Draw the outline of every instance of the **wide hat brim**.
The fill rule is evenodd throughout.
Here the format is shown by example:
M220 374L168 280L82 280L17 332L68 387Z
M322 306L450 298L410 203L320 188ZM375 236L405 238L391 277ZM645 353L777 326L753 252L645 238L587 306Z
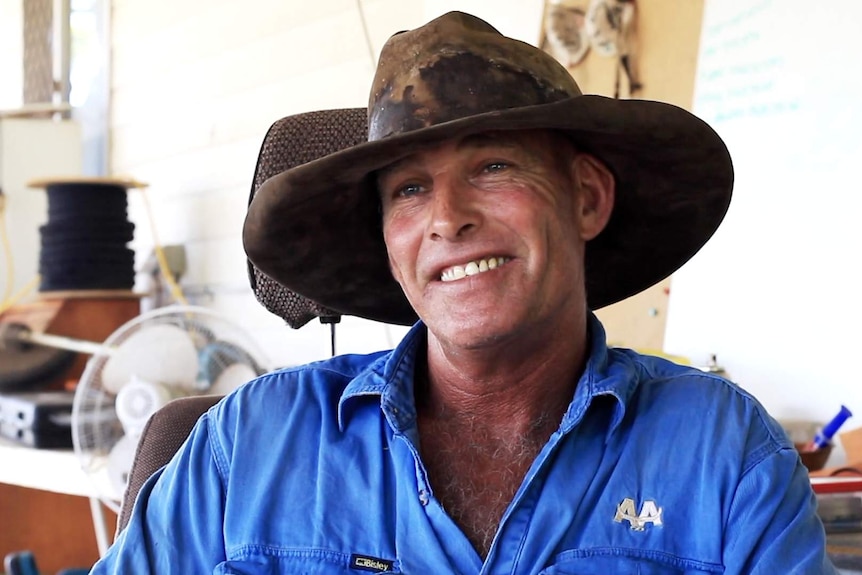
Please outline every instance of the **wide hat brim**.
M595 155L612 170L616 183L615 207L606 229L586 245L585 267L588 307L598 309L634 295L670 276L694 255L716 231L728 208L734 180L729 150L709 125L680 107L654 101L613 99L594 95L579 95L558 102L485 113L391 136L345 149L285 171L265 181L251 200L243 232L244 247L250 260L259 270L291 290L331 310L382 322L409 325L418 318L391 273L383 240L378 196L373 175L377 170L440 141L481 132L499 130L548 129L565 132L579 150ZM332 110L332 114L359 112L355 110Z

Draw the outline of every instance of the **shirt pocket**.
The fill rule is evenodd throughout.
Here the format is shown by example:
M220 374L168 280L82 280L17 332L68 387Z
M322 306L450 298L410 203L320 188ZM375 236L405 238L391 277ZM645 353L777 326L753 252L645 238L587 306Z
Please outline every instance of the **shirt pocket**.
M540 575L714 575L724 574L723 566L689 560L662 553L638 552L636 555L620 549L612 549L599 552L570 551L560 554L553 565L540 572Z

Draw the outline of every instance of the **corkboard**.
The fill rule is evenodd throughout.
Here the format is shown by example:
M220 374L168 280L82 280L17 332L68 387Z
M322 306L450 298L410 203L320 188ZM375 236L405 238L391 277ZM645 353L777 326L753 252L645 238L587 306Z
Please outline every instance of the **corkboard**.
M652 0L648 2L636 2L635 47L637 55L636 65L642 88L633 95L638 98L663 101L691 110L692 105L704 3L700 0L681 2L677 0ZM596 312L606 328L609 343L649 351L663 349L668 303L672 290L672 277L639 294ZM567 67L583 92L613 97L617 81L618 60L590 49L579 63ZM566 0L565 4L581 8L585 13L590 0ZM623 75L620 85L620 97L628 97L632 95ZM539 45L546 39L543 30ZM544 10L548 10L550 0L546 0Z

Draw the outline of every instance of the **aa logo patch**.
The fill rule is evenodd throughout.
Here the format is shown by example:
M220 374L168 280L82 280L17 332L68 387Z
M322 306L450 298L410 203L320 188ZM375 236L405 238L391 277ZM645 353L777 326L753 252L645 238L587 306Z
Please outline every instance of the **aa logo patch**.
M617 507L614 521L619 523L623 521L628 521L632 530L639 531L644 531L646 524L651 523L654 525L662 525L662 508L657 506L656 502L652 500L645 500L642 505L639 512L636 511L635 501L631 498L625 498Z

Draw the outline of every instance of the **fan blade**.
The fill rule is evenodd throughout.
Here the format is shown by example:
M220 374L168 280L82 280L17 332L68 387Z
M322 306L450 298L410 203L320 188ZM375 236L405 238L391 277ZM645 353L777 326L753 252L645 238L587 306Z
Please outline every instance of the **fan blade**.
M109 358L102 373L102 384L104 388L116 394L136 376L140 380L193 389L198 369L197 351L192 338L188 332L177 326L165 324L159 324L144 328L134 333L119 345L118 349Z
M241 363L234 363L221 371L207 392L211 394L226 395L241 385L255 378L259 374L250 365Z
M261 375L264 371L250 354L239 346L224 340L216 340L202 347L198 358L199 362L199 372L197 378L198 389L205 390L212 387L224 370L237 363L246 365L253 373L253 377L247 377L247 381L257 375Z
M111 499L119 501L121 499L126 487L137 448L138 438L125 435L112 447L108 455L106 470L113 492Z

